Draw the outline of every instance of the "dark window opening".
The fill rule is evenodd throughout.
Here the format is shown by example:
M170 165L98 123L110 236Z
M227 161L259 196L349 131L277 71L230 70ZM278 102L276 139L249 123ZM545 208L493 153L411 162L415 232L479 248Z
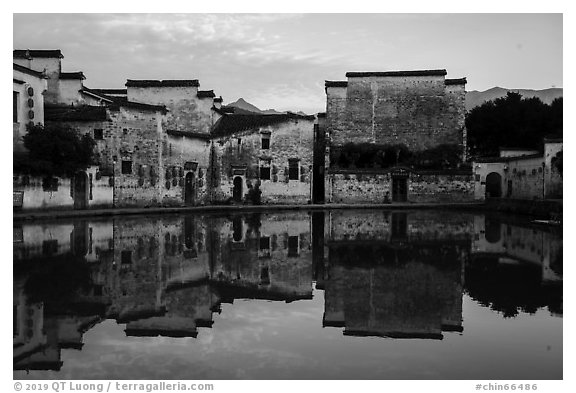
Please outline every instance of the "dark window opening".
M270 164L271 164L270 160L262 160L260 163L260 179L263 180L270 180L271 171Z
M270 168L268 167L261 167L260 170L260 179L265 180L270 180Z
M269 149L270 147L270 136L268 135L263 135L262 138L262 149Z
M131 174L132 172L132 161L122 161L122 174Z
M128 265L132 263L132 251L122 251L121 254L121 264L124 265Z
M288 257L296 257L299 255L298 250L299 237L297 236L289 236L288 239Z
M242 218L240 217L235 217L233 220L233 241L238 242L242 241L243 235L243 227Z
M94 139L97 140L103 140L103 129L94 129Z
M269 250L270 248L270 237L261 237L259 243L259 249L262 250Z
M260 284L263 285L269 285L270 283L269 269L268 267L264 267L261 269L260 278Z
M298 180L299 178L299 164L298 160L294 159L290 159L289 162L289 180Z
M13 92L13 121L14 123L18 122L18 111L19 93L17 92Z

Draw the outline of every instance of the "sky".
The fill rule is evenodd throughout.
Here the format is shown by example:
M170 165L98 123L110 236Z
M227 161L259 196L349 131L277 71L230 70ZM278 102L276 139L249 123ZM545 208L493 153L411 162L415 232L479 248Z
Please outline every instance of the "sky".
M85 86L92 88L123 88L127 79L199 79L202 90L212 90L223 97L225 104L242 98L262 109L292 110L313 113L325 111L324 80L345 80L347 71L377 71L435 69L447 69L447 78L468 77L467 90L484 90L494 87L540 89L563 86L563 14L97 14L13 14L13 49L61 49L64 56L62 67L64 72L83 71L86 77Z

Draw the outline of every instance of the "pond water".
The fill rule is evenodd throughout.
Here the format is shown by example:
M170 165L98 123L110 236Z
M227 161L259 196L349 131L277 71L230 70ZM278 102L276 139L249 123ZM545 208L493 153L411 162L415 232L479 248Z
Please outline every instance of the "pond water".
M526 219L455 211L430 211L334 210L216 215L191 214L41 222L14 222L13 375L15 379L489 379L562 379L562 348L562 229L531 225Z

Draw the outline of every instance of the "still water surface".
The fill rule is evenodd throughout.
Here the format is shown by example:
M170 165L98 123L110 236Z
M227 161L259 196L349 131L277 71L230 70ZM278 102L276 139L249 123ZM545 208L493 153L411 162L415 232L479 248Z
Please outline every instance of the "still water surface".
M562 233L558 228L540 227L513 217L442 211L371 211L366 210L227 215L188 214L115 219L14 223L14 379L558 379L562 379Z

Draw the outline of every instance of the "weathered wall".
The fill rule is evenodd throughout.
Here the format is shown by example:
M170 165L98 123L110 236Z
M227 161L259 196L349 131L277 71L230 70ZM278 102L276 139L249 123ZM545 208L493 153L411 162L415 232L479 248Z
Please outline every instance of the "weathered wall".
M13 147L14 151L24 151L22 138L26 133L26 127L29 122L36 124L44 124L44 94L47 88L47 80L17 70L13 70L13 79L25 82L24 85L13 81L13 92L18 93L18 98L16 103L17 107L17 122L13 123ZM28 93L28 87L32 87L34 91L32 97ZM30 119L29 114L32 110L34 118ZM32 106L29 105L28 100L32 98Z
M232 197L234 175L232 171L232 166L247 166L246 174L242 177L243 195L247 194L249 187L260 181L261 198L263 203L281 203L306 204L310 200L311 174L313 155L313 134L314 120L292 119L285 122L233 134L228 136L215 139L213 143L213 153L217 158L215 168L219 173L218 188L215 194L217 199L224 200ZM271 176L270 180L259 179L259 163L261 158L269 159L271 167ZM299 159L299 180L290 180L288 175L289 159ZM262 149L262 131L270 133L270 149Z
M59 103L59 77L61 70L61 59L56 57L54 58L34 58L30 60L22 58L14 58L13 61L15 63L39 72L46 72L46 76L48 77L47 84L47 90L44 96L45 103Z
M329 185L328 189L329 195L328 202L335 203L383 203L387 192L391 192L391 178L389 173L329 173L327 177Z
M70 209L74 209L74 198L71 189L72 180L68 178L57 178L58 182L57 190L51 191L44 191L43 184L43 178L24 175L14 174L13 179L13 191L18 192L24 192L22 210L47 210ZM112 207L113 193L110 176L96 176L98 169L97 167L90 167L85 171L88 176L88 180L86 192L88 197L88 209Z
M339 97L330 98L327 108L328 124L330 128L332 145L342 145L349 142L357 143L404 144L411 150L416 151L432 148L440 144L456 144L463 145L463 121L464 112L462 88L451 86L447 89L444 76L375 77L349 77L347 91L345 114L333 120L329 118L334 112L330 107L337 107L341 102Z
M539 157L532 159L526 159L508 162L508 168L505 179L505 194L511 198L526 199L539 199L543 198L544 192L543 158ZM512 190L509 189L511 184Z
M206 134L210 134L210 129L214 123L213 115L214 113L211 109L213 105L213 98L208 97L204 98L197 97L198 87L192 86L170 87L138 87L128 86L127 91L127 96L129 101L155 105L165 105L169 111L163 124L164 130L175 130L187 132L197 132Z
M79 91L83 88L83 84L81 79L60 79L59 84L59 97L58 99L60 104L71 105L85 104L85 99Z
M475 186L473 174L456 174L452 175L440 174L411 174L408 183L409 188L408 195L409 202L420 202L424 203L433 202L465 202L474 200L474 194Z
M329 202L334 203L383 203L387 192L392 199L392 181L390 172L381 172L333 171L328 174L329 184ZM412 172L408 180L408 202L420 203L443 202L465 202L474 200L474 179L472 174L447 174L435 173L429 174Z
M110 113L111 119L116 128L114 132L116 142L117 162L114 166L115 186L114 202L116 207L125 206L153 206L162 204L162 194L165 178L162 156L161 141L162 132L161 125L162 117L159 112L143 111L121 107L119 111ZM132 172L127 174L122 174L122 161L132 161Z
M207 172L208 172L210 149L210 142L208 139L185 136L177 136L164 134L162 145L162 156L166 174L176 166L179 175L182 170L182 182L184 182L187 175L192 172L194 178L194 200L193 204L205 204L208 200ZM185 187L179 180L175 186L174 182L165 181L163 199L164 203L171 201L174 203L183 203L185 196ZM197 163L196 169L192 170L186 163Z

